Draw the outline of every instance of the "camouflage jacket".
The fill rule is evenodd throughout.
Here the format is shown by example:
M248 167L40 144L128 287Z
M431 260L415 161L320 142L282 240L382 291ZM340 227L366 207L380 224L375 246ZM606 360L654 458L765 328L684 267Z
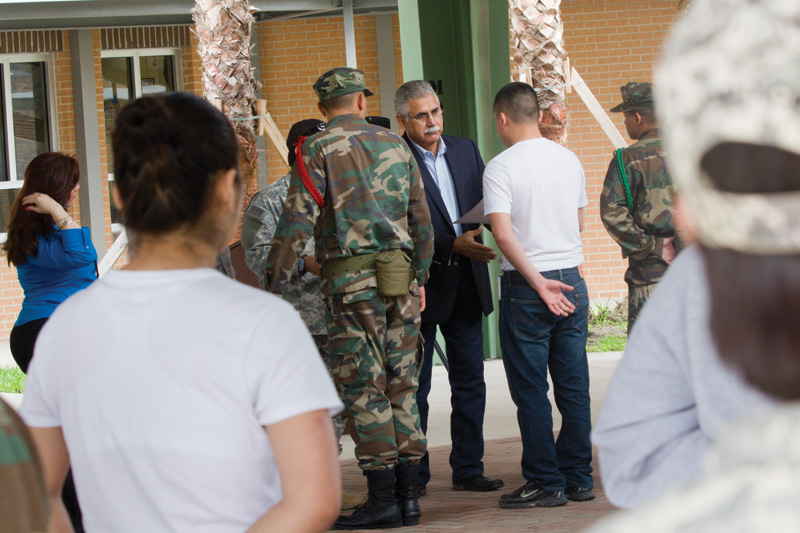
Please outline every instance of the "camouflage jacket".
M242 224L241 239L245 251L245 260L247 265L259 279L261 286L266 289L265 277L268 257L277 225L282 213L289 186L290 175L287 174L253 196L245 212ZM319 276L308 272L301 274L297 272L286 286L282 294L283 298L295 307L312 335L326 335L325 309L321 291L321 280ZM300 256L315 256L315 250L313 238L309 236Z
M424 281L433 253L433 234L422 182L416 161L401 137L390 131L370 124L356 115L340 115L331 119L326 130L315 135L303 144L302 150L304 163L311 180L324 199L324 206L320 208L302 182L297 164L293 167L287 198L268 259L266 278L269 290L282 294L296 269L297 261L307 237L313 229L318 259L321 264L331 260L399 248L409 253L419 284ZM376 286L374 271L341 274L323 282L323 291L328 294L351 291Z
M601 219L608 232L621 247L623 257L629 258L629 268L625 276L627 283L639 286L659 282L668 265L661 259L664 237L676 237L674 243L677 251L681 249L675 230L673 218L676 189L666 168L664 160L664 152L659 131L655 129L646 132L637 142L622 150L622 159L629 185L633 208L629 209L625 189L619 174L616 157L611 161L605 179L600 201Z

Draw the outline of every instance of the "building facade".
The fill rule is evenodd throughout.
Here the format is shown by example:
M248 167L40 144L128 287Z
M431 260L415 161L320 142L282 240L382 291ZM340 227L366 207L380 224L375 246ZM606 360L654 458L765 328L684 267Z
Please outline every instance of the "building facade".
M101 257L120 230L118 215L109 202L109 188L114 182L109 140L117 112L133 97L180 89L202 95L197 39L189 24L71 29L41 29L0 31L0 209L0 224L7 225L10 207L21 186L26 164L37 154L50 149L78 155L87 177L82 177L81 196L70 215L93 228L93 239ZM619 100L619 87L632 80L650 81L661 45L678 12L673 2L654 0L629 3L623 0L565 0L562 4L566 46L572 63L607 110ZM270 114L284 137L295 120L319 116L311 85L322 71L346 64L345 18L339 13L259 20L255 27L255 67ZM594 299L618 299L627 292L623 277L625 266L617 246L608 236L600 221L598 201L613 147L576 93L571 93L566 100L572 111L568 142L586 168L589 205L584 243L585 273ZM357 14L352 17L358 67L365 70L368 84L377 96L368 99L369 114L393 117L390 92L404 82L399 17L390 9L374 14ZM0 257L0 338L7 338L21 306L22 296L15 271ZM264 143L260 172L264 184L282 176L287 169L268 141ZM612 116L622 133L622 116Z

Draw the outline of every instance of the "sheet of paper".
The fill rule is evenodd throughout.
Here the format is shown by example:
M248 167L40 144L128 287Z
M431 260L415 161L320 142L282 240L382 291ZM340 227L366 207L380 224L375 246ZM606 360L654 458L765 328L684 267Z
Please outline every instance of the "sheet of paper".
M484 214L484 203L482 199L479 203L463 216L456 220L454 223L462 224L463 223L470 223L489 224L489 219Z

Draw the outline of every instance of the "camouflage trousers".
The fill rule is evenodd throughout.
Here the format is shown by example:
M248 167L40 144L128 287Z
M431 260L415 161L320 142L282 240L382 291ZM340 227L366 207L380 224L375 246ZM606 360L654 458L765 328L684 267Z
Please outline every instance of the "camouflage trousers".
M323 360L331 378L333 379L333 376L331 368L331 360L327 345L327 335L311 335L314 341L321 357ZM336 441L338 446L338 453L341 454L342 448L340 441L344 431L344 422L341 415L337 415L332 418L332 421L336 437Z
M334 379L345 407L345 415L351 417L355 431L352 436L356 444L355 453L362 470L377 470L394 467L398 464L416 464L426 451L426 440L421 428L416 398L421 351L417 348L419 344L420 311L418 299L410 294L397 297L380 297L374 287L353 292L334 294L326 298L327 310L328 342Z
M657 285L656 283L640 286L636 286L629 283L628 304L628 323L627 330L629 335L635 322L636 321L641 310Z

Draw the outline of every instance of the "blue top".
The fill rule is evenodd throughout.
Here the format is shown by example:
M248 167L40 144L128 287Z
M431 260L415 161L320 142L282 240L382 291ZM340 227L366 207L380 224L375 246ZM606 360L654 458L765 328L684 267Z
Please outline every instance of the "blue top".
M49 317L58 305L71 295L87 286L97 278L96 271L97 253L91 241L89 228L84 227L79 229L57 230L47 236L39 236L37 257L28 257L25 263L17 267L18 278L24 292L24 298L21 311L15 324L17 326L39 319Z

